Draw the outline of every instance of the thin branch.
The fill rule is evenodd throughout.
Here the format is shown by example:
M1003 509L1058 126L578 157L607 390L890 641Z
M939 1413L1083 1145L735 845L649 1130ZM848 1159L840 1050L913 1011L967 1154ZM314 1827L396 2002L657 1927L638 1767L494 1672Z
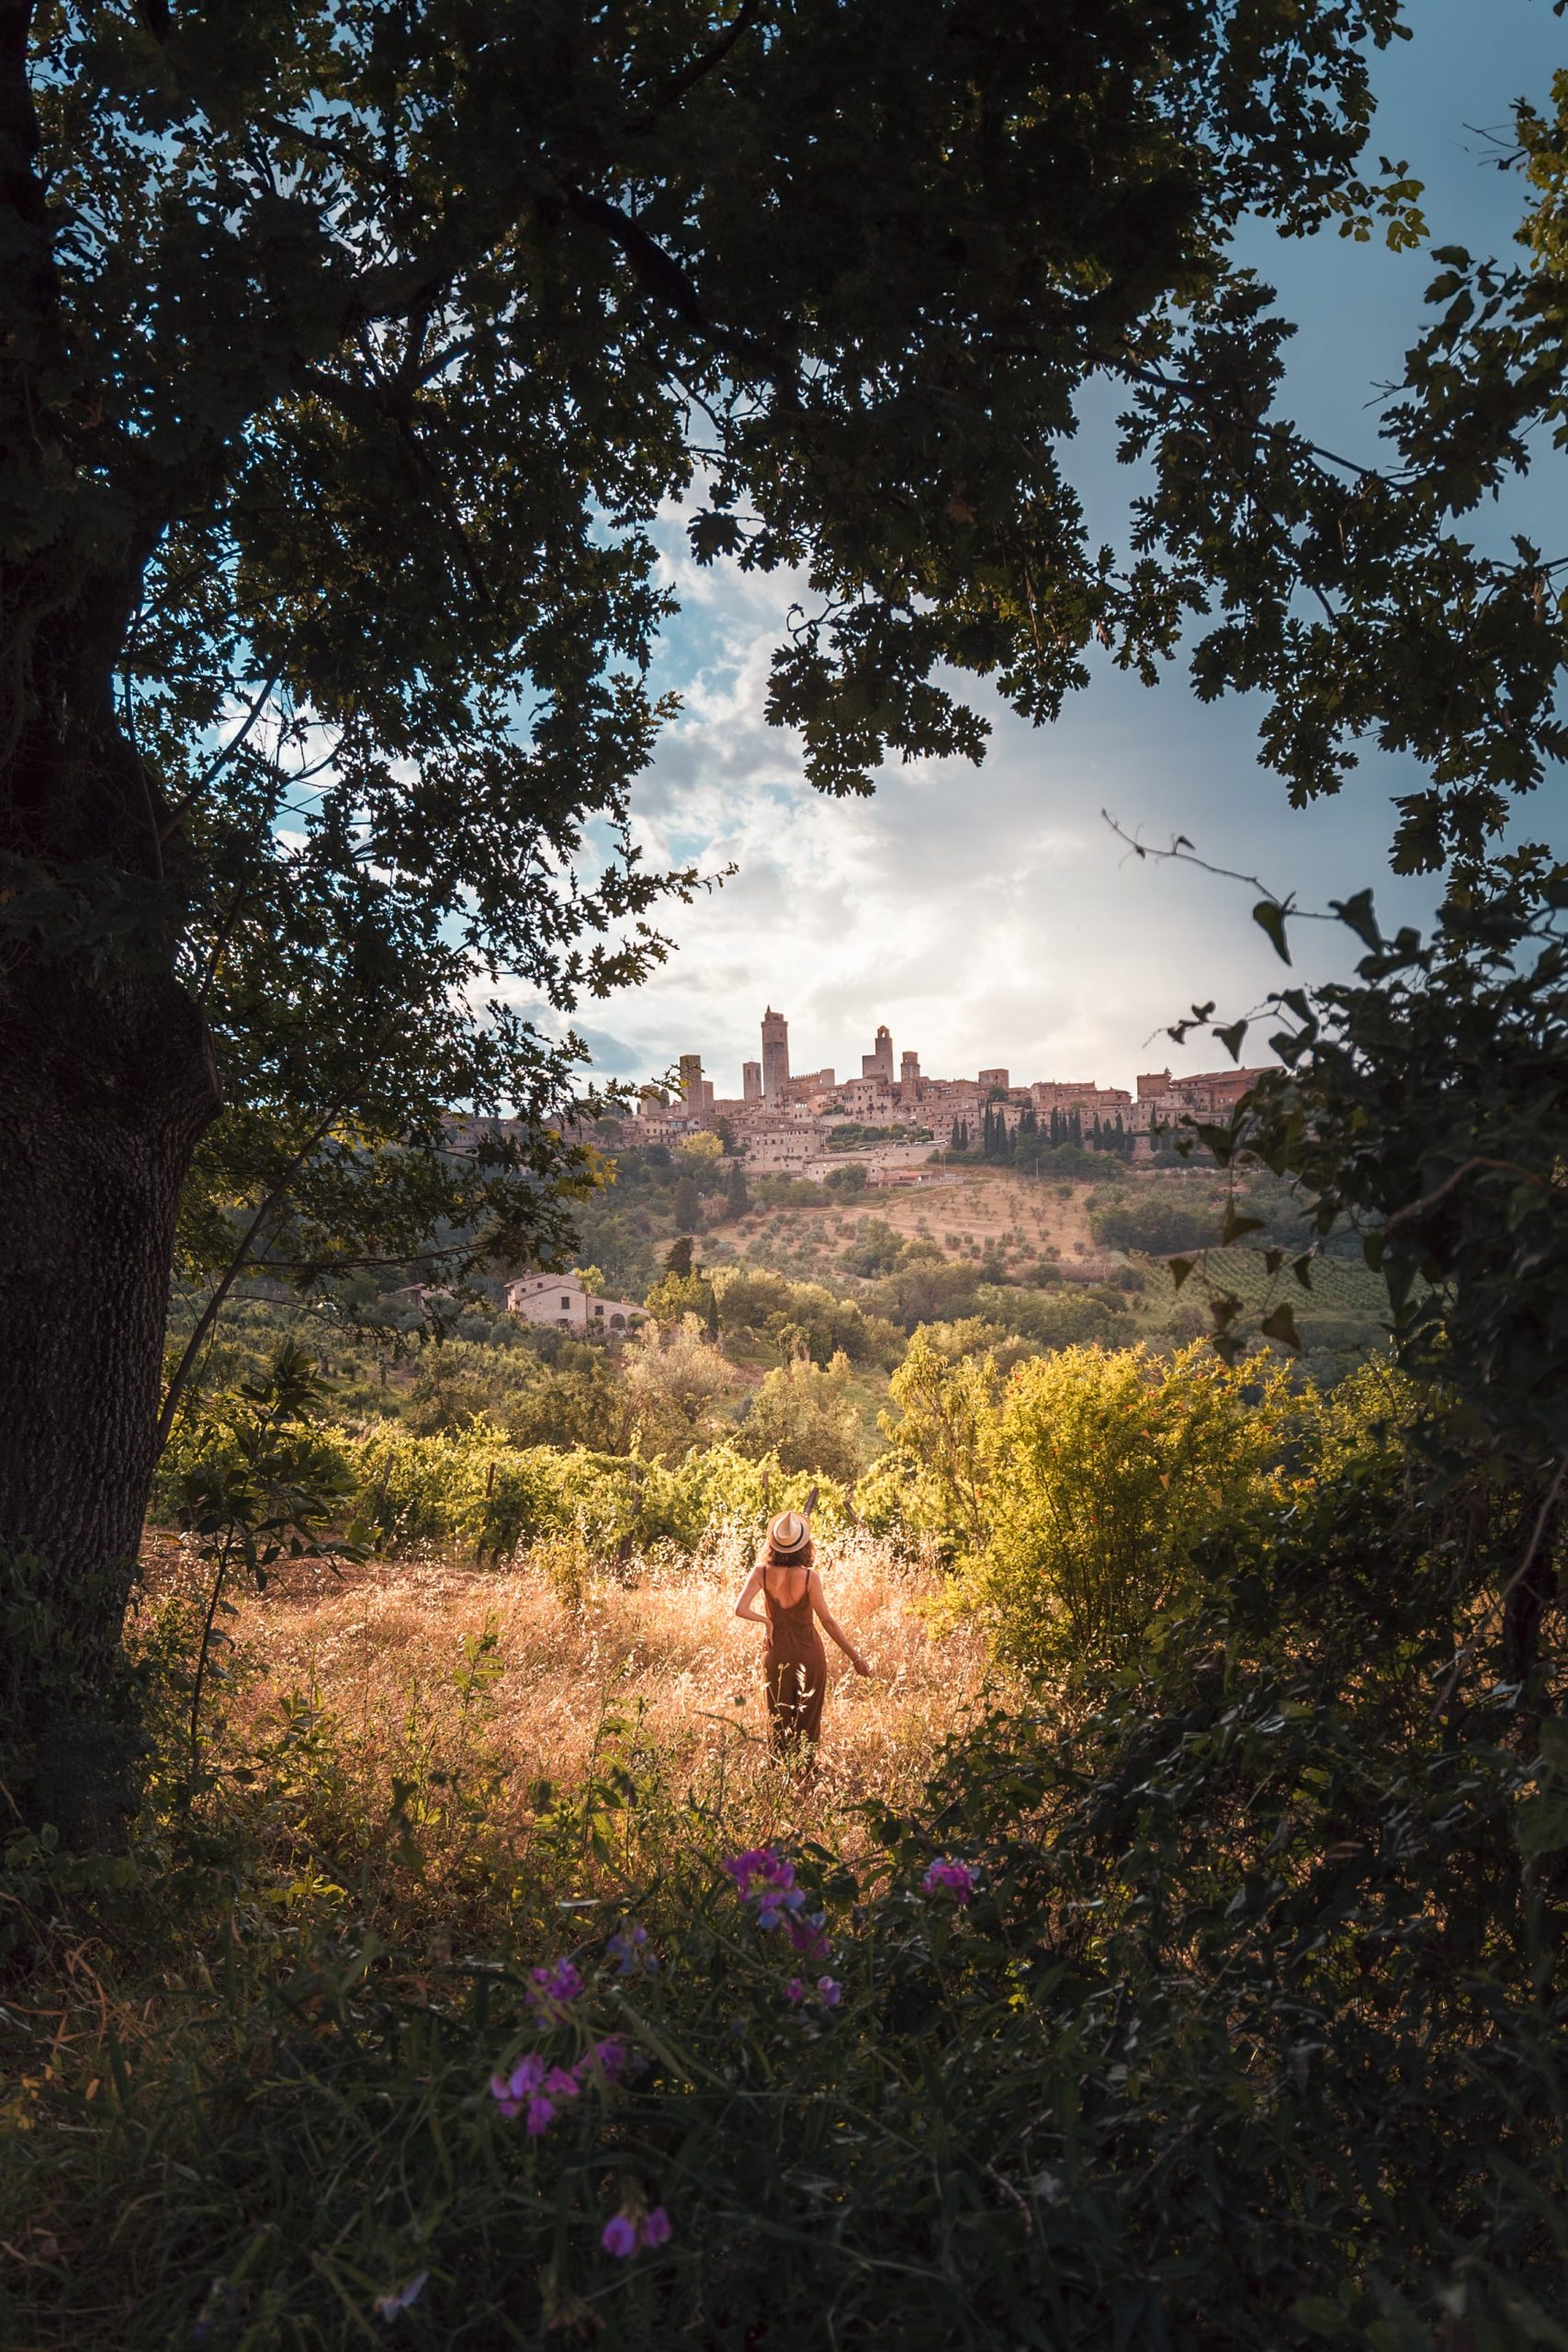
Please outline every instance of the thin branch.
M761 0L744 0L732 25L710 48L693 58L668 84L646 117L633 119L630 127L638 130L649 127L658 116L712 73L723 62L739 41L757 20L761 11Z
M254 698L248 707L243 724L205 769L182 800L174 807L164 832L170 832L214 780L222 768L243 747L261 712L276 690L281 672L275 668L264 681Z
M1292 919L1337 922L1341 919L1335 911L1305 909L1296 905L1291 899L1281 899L1258 877L1219 866L1199 856L1185 836L1177 835L1167 849L1153 848L1138 841L1103 807L1100 814L1111 831L1139 858L1187 864L1217 877L1245 884Z
M1490 1170L1511 1174L1521 1182L1543 1193L1551 1193L1563 1189L1549 1179L1511 1160L1476 1155L1467 1159L1432 1191L1387 1217L1383 1229L1390 1232L1402 1224L1427 1212L1445 1199L1471 1174L1478 1170Z
M1157 369L1135 365L1126 360L1102 355L1103 364L1129 381L1157 390L1179 393L1200 404L1212 389L1184 377L1173 377L1162 373ZM1337 454L1320 444L1304 438L1291 428L1298 447L1310 456L1337 467L1362 479L1386 484L1396 477ZM1266 427L1260 419L1258 428L1259 437Z
M558 185L560 195L572 213L587 223L602 230L626 258L645 289L689 329L727 357L748 366L783 390L793 383L797 369L788 355L746 333L722 327L706 317L696 285L685 268L653 238L635 218L604 198L562 180Z
M342 1113L341 1105L330 1111L306 1140L261 1204L246 1229L238 1249L204 1309L170 1381L156 1429L156 1447L160 1454L169 1437L176 1409L205 1341L229 1293L250 1259L250 1251L262 1227L286 1193L310 1152L315 1149Z

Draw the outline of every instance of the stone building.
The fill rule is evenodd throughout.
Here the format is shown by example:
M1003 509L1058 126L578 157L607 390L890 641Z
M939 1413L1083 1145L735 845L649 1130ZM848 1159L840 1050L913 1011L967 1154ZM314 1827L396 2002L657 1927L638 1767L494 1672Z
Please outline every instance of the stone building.
M540 1273L522 1276L507 1283L505 1297L508 1310L528 1321L579 1332L624 1333L649 1317L646 1309L630 1302L597 1297L586 1293L577 1273Z
M891 1088L894 1081L894 1062L892 1039L888 1028L884 1023L877 1028L873 1053L862 1057L862 1080L878 1080L885 1087Z
M711 1120L714 1111L714 1088L704 1077L701 1056L697 1053L681 1056L679 1064L681 1098L686 1112L699 1119Z
M760 1104L763 1099L763 1082L761 1063L755 1061L748 1061L742 1064L742 1099L746 1105Z

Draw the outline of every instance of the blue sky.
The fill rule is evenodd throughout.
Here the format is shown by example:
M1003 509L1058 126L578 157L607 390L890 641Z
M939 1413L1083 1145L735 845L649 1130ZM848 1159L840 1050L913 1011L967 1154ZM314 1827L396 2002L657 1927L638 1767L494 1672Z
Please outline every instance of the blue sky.
M788 1013L794 1066L855 1072L880 1021L937 1076L1005 1064L1017 1076L1128 1083L1138 1069L1212 1064L1215 1049L1174 1052L1162 1031L1195 1000L1247 1012L1284 976L1237 889L1196 872L1132 859L1101 822L1102 807L1153 843L1184 832L1204 854L1320 906L1372 881L1382 908L1420 920L1431 890L1387 876L1390 803L1413 773L1371 750L1339 798L1297 813L1256 757L1255 714L1245 702L1200 707L1177 666L1153 692L1104 666L1054 727L1033 729L979 694L996 729L984 767L942 762L886 770L871 802L823 803L801 783L796 745L761 718L768 660L790 597L786 587L690 568L676 518L666 541L682 611L669 635L661 671L685 704L634 805L649 854L738 872L666 923L678 951L646 987L584 1009L578 1024L606 1076L654 1076L683 1051L700 1051L721 1092L737 1092L765 1002ZM1552 70L1568 62L1568 26L1545 0L1406 0L1414 38L1382 58L1371 154L1405 160L1422 181L1432 243L1506 250L1519 215L1520 183L1496 170L1488 131L1507 141L1514 98L1546 100ZM1301 328L1291 352L1291 406L1323 441L1352 457L1373 453L1376 386L1398 375L1432 270L1427 259L1337 240L1287 244L1258 231L1245 249ZM1069 462L1089 500L1092 537L1111 537L1130 481L1112 462L1110 401L1089 407ZM1298 968L1315 978L1349 963L1336 926L1298 925ZM1523 812L1531 838L1562 836L1562 796L1555 786ZM1544 484L1527 492L1531 526L1540 531Z

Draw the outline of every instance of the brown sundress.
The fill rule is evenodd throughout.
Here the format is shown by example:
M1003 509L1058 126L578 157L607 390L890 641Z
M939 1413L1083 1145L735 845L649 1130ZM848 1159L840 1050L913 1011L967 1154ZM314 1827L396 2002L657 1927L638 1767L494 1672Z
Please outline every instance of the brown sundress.
M785 1753L804 1739L814 1743L819 1738L826 1683L826 1654L814 1618L808 1581L799 1601L792 1606L776 1598L767 1587L767 1570L763 1573L763 1598L769 1630L764 1657L772 1744L775 1752Z

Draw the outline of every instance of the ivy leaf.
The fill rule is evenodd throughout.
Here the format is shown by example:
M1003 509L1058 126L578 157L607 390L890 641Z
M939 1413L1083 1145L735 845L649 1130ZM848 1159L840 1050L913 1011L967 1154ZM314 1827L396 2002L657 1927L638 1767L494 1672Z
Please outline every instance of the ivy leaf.
M1281 961L1289 965L1291 961L1285 929L1286 910L1277 901L1266 899L1258 903L1252 910L1253 920L1265 931Z
M1283 1302L1260 1321L1259 1329L1266 1337L1280 1341L1296 1354L1302 1353L1303 1344L1294 1319L1293 1307L1287 1302Z
M1249 1025L1246 1019L1241 1019L1224 1027L1216 1028L1214 1033L1219 1041L1224 1045L1234 1063L1239 1061L1240 1048Z
M1265 1229L1267 1221L1259 1216L1238 1213L1233 1204L1227 1204L1222 1232L1223 1241L1227 1247L1247 1233Z
M1371 888L1365 888L1345 901L1330 901L1332 910L1341 922L1350 928L1369 949L1376 951L1382 944L1373 910L1373 899Z
M1175 1288L1179 1291L1194 1271L1195 1261L1180 1257L1173 1257L1166 1261Z

